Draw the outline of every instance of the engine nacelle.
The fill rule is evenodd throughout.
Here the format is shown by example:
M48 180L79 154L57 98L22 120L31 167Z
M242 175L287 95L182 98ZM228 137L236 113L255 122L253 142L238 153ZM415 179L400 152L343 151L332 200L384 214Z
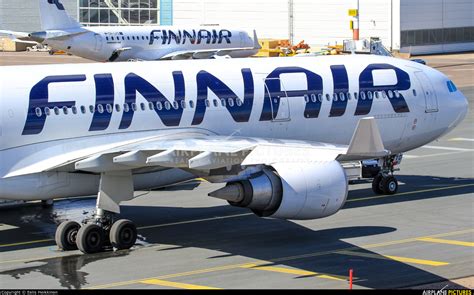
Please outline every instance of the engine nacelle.
M348 190L348 182L343 168L336 160L331 162L309 163L285 163L273 164L271 168L267 167L247 180L228 183L226 187L209 194L210 196L228 200L231 205L250 209L259 216L286 219L302 220L326 217L334 214L340 210L346 201Z

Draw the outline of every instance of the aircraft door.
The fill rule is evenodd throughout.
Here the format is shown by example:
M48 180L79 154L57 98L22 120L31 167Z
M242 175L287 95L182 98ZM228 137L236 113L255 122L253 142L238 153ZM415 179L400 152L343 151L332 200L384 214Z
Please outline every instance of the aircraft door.
M244 32L240 32L240 47L246 47L246 34Z
M420 84L420 91L423 91L423 95L425 99L425 112L428 113L438 112L438 103L436 93L432 84L428 77L427 77L425 73L424 73L420 71L419 72L415 72L415 76L416 76Z
M102 36L99 34L95 34L95 46L94 50L98 52L102 50L103 42Z
M270 102L270 105L272 113L272 121L275 122L290 121L290 110L288 98L286 90L282 82L279 78L269 78L264 80L265 90L265 100ZM271 89L278 89L281 91L274 91Z

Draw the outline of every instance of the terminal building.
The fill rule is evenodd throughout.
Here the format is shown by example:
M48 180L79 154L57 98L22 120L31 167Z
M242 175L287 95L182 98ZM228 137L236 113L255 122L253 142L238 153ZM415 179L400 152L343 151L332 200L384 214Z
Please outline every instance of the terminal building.
M180 25L185 26L208 25L220 25L251 30L256 29L260 38L290 39L294 44L304 39L307 44L315 46L342 44L343 40L352 38L350 22L354 18L347 12L359 6L359 18L360 38L379 37L386 48L402 52L420 54L474 51L474 2L470 0L336 0L329 1L299 0L245 0L233 1L211 0L60 0L70 15L87 26L104 25ZM41 30L38 8L38 0L24 0L20 1L0 0L0 29L31 32Z

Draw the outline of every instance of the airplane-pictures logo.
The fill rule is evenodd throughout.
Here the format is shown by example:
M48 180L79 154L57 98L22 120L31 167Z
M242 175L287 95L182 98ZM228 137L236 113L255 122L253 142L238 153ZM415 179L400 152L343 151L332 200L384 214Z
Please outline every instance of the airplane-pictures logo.
M64 6L58 1L60 0L48 0L46 1L50 4L52 4L57 5L55 6L59 9L57 10L65 10Z

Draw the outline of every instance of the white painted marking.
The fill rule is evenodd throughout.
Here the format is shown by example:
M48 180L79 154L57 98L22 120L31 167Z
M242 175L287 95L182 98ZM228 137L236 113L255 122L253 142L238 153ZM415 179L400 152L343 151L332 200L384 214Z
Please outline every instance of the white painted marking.
M465 141L474 142L474 139L472 138L452 138L447 141Z
M4 224L0 224L0 231L10 230L12 229L16 229L19 227L12 225Z
M403 157L405 159L411 159L418 158L421 156L412 155L408 155L404 154Z
M452 147L434 146L424 146L421 148L430 149L447 150L453 151L468 152L473 152L474 150L474 149L458 148Z

